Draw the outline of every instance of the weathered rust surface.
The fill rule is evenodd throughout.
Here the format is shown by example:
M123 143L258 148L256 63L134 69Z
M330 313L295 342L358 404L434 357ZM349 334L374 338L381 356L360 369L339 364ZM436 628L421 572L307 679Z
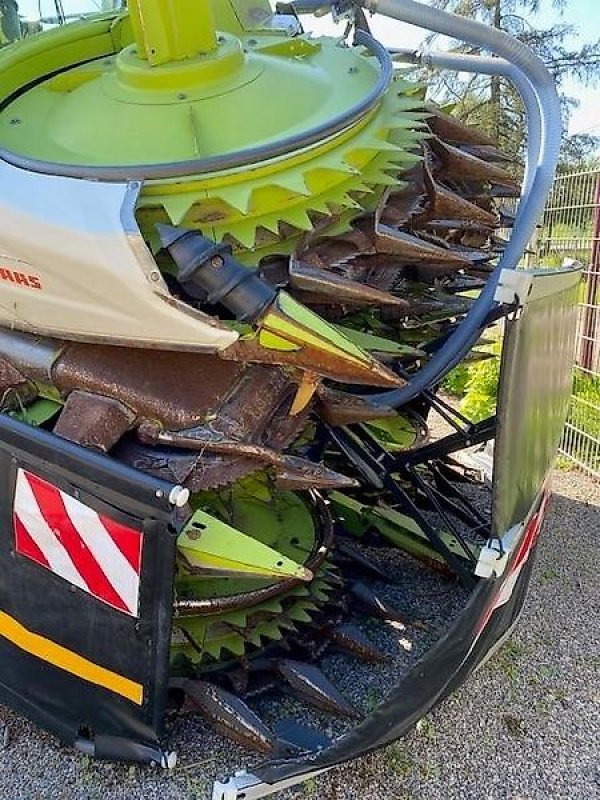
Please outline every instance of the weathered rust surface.
M200 425L192 426L193 447L196 452L186 452L182 443L161 443L155 434L162 428L145 427L145 435L150 444L145 444L130 438L120 445L117 453L118 457L137 468L162 478L184 484L192 491L225 485L265 465L265 459L257 457L261 446L275 452L283 449L293 441L304 427L310 410L310 405L299 414L292 416L290 412L297 386L282 370L261 366L253 366L245 369L235 387L220 407ZM229 448L223 447L220 452L206 447L208 443L228 440L233 443ZM252 449L252 445L257 445L258 449ZM178 431L170 431L171 436Z
M498 184L505 187L519 191L519 185L512 176L504 169L491 162L480 159L457 147L447 144L439 138L435 137L429 140L429 145L434 153L441 163L440 176L460 181L471 180Z
M497 197L515 197L519 191L519 185L503 166L508 160L496 149L491 139L476 129L465 125L432 106L428 106L428 125L432 134L421 143L422 161L406 172L398 176L401 188L389 188L376 211L354 221L352 231L329 239L313 235L306 238L298 253L302 262L365 287L365 305L368 291L374 289L405 301L407 315L417 317L431 312L431 306L423 291L415 291L414 283L434 284L458 272L471 272L485 278L488 270L485 264L500 252L493 236L504 220L495 203ZM336 319L343 313L343 303L332 296L332 301L325 311ZM387 321L400 319L398 312L380 302L381 316ZM315 294L304 293L307 304L327 305Z
M183 690L192 707L197 711L219 732L230 739L263 754L271 753L275 746L275 738L256 714L238 697L215 685L196 679L180 679L171 681L172 688Z
M372 643L358 627L350 623L344 623L323 632L340 650L356 657L367 663L381 663L389 660L385 653L384 653Z
M368 398L350 394L321 385L317 390L318 404L320 416L329 424L335 426L349 425L385 417L393 417L397 412L393 409L375 405L369 402Z
M165 431L150 422L139 427L138 434L141 441L147 444L158 444L196 451L203 454L214 453L237 458L241 457L256 462L256 469L263 467L274 467L278 487L293 490L330 489L342 489L357 486L355 481L321 465L296 456L285 455L263 445L226 439L219 434L204 427L178 432Z
M326 303L343 304L349 306L377 306L388 305L404 308L410 307L407 301L391 294L349 279L330 270L319 269L297 260L291 267L289 284L298 299L309 304Z
M76 390L70 393L54 428L54 433L80 445L104 452L108 452L134 424L137 415L130 408L118 400L84 391Z
M429 104L425 107L430 114L427 121L429 128L442 140L453 144L476 145L486 145L495 146L495 141L490 137L484 133L477 127L466 125L454 117L445 113L437 107Z
M326 677L319 668L313 665L289 659L280 659L277 664L277 670L284 682L288 684L290 688L304 700L320 709L345 717L355 718L360 716L356 709L343 697L339 691Z
M177 352L157 351L73 343L68 345L55 363L53 370L54 384L64 395L79 389L121 401L135 412L139 417L159 420L169 427L178 428L190 427L203 421L208 414L216 412L234 388L245 369L242 365L226 362L214 355Z
M18 369L5 359L0 358L0 408L4 411L12 410L18 408L23 404L34 398L36 394L35 386Z

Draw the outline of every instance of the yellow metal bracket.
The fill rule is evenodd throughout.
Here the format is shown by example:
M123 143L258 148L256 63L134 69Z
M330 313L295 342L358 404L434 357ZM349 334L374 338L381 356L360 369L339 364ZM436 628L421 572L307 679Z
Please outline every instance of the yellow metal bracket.
M212 8L210 0L132 0L129 4L130 15L138 56L154 66L190 59L215 51L218 45Z

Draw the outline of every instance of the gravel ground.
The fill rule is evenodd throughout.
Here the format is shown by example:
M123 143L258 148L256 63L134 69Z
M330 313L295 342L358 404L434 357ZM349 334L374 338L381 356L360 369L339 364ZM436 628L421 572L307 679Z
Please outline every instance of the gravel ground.
M600 488L578 472L555 473L555 499L542 539L528 604L515 634L499 653L454 695L419 724L407 738L389 748L281 796L298 798L384 800L583 800L600 799L600 628L598 574L600 567ZM202 721L189 716L179 718L173 725L172 738L182 757L174 773L96 763L63 747L23 719L0 706L0 724L8 727L8 744L0 753L0 797L9 800L135 800L143 798L205 800L216 763L221 773L224 760L243 764L242 752L209 734ZM328 667L336 673L335 659Z

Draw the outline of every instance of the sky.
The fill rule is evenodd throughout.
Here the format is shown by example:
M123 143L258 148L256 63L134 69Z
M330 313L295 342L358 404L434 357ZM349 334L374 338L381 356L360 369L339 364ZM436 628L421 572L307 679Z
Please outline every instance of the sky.
M567 0L567 7L562 14L553 8L551 0L540 0L541 11L536 15L528 14L533 26L545 28L564 23L576 25L579 29L579 36L566 43L568 47L579 48L584 41L594 41L600 38L600 0ZM600 136L600 84L587 88L574 80L567 80L562 87L566 94L579 100L580 106L573 111L568 133L592 133ZM387 47L417 48L428 33L418 28L381 17L375 16L371 22L372 31ZM308 18L304 19L306 27L321 33L335 33L336 28L331 21L331 17L320 19Z
M540 0L541 11L536 15L531 15L532 25L547 27L564 22L573 24L579 28L580 35L567 45L580 46L583 40L592 41L600 38L600 0L567 0L567 9L562 15L553 7L552 0ZM567 94L580 100L580 106L573 112L568 133L580 133L587 132L600 135L600 85L593 87L585 87L574 81L566 81L564 88ZM376 15L371 22L374 34L387 46L417 48L427 34L418 28L404 24ZM32 18L38 17L40 7L44 14L52 14L54 9L54 0L18 0L21 13ZM306 28L319 33L335 34L341 30L332 23L330 15L319 20L312 16L303 18ZM104 6L103 0L62 0L66 13L100 9Z

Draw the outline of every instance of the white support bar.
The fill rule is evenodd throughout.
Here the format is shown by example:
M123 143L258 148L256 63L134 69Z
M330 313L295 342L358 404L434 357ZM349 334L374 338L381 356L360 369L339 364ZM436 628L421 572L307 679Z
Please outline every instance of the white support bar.
M215 781L213 785L212 800L256 800L284 790L298 784L315 777L329 770L322 769L313 772L304 774L300 776L280 781L273 784L264 783L256 776L245 771L236 772L234 776L229 778L224 782Z

